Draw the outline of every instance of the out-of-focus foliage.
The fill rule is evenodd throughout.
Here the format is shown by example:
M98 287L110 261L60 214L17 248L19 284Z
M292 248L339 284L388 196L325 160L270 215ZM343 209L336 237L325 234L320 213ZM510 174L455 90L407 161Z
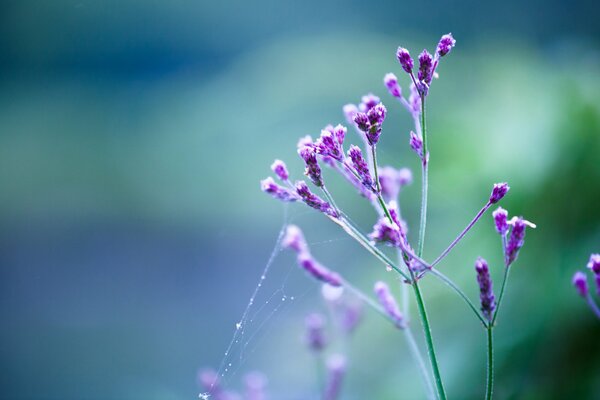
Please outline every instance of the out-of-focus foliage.
M433 48L439 35L451 29L459 44L442 63L428 103L431 159L430 215L425 256L431 260L452 240L485 201L494 182L506 180L513 187L501 206L538 224L527 233L526 244L514 268L496 334L497 398L590 398L600 390L599 324L570 286L571 273L584 267L590 252L600 252L600 61L594 27L586 24L596 6L585 3L572 6L579 11L577 29L566 29L560 4L541 7L543 19L528 28L516 16L509 36L491 12L487 21L468 18L474 7L467 2L451 11L451 24L435 12L425 25L413 22L425 11L375 13L364 23L360 4L323 6L323 16L347 18L330 24L301 5L272 5L271 13L239 3L208 7L180 3L99 5L91 2L34 4L9 1L2 15L2 57L0 85L0 313L5 327L0 334L3 395L13 398L188 398L196 396L195 372L200 366L217 365L273 245L284 210L258 189L274 157L286 160L294 178L300 178L303 167L294 149L299 136L316 135L325 124L343 122L341 106L370 91L380 95L390 110L379 146L381 163L412 167L416 182L402 193L402 208L413 238L416 233L420 193L418 163L408 147L409 116L385 91L381 80L386 72L397 72L406 91L407 82L393 56L400 43L416 54L424 46ZM300 398L314 389L314 365L301 340L304 313L324 309L317 286L294 267L285 288L300 299L270 320L240 370L261 369L269 376L273 399ZM430 277L424 284L443 375L451 398L481 398L485 382L485 333L460 300ZM401 335L370 312L349 346L350 367L344 399L419 398L423 392ZM294 204L289 210L295 222L304 229L316 257L369 292L375 279L397 280L323 217ZM440 267L477 299L473 262L484 255L499 287L501 251L488 214ZM325 174L338 203L367 231L374 221L374 212L337 177ZM273 291L280 286L294 259L283 253L272 266ZM499 16L511 9L510 3L497 4ZM359 142L350 131L347 142Z

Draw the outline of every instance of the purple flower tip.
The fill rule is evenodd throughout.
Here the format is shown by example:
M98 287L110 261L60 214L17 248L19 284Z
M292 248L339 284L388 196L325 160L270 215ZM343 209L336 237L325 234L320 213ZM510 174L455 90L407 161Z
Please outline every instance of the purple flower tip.
M493 292L492 283L487 262L481 257L476 260L475 267L477 274L477 280L480 290L481 310L485 318L489 321L491 321L496 306L495 301L495 297Z
M306 341L310 349L314 351L320 351L325 347L326 343L325 336L324 337L325 318L320 314L316 313L312 313L307 316L305 320L306 334Z
M354 123L354 117L359 110L358 109L356 105L352 104L347 104L343 106L343 112L347 122L350 124Z
M387 113L387 109L381 102L370 109L367 114L370 124L373 125L382 124L385 119Z
M410 74L412 72L414 65L413 59L411 57L408 50L402 47L398 47L396 55L398 60L404 71Z
M577 271L573 276L572 281L572 283L581 297L586 298L588 294L588 288L587 279L586 275L582 272L581 271Z
M591 270L596 274L600 274L600 254L591 254L587 267Z
M298 181L295 185L297 193L304 202L306 204L311 207L316 209L334 218L338 218L340 216L335 209L327 202L323 200L319 197L310 191L310 190L304 181Z
M491 204L494 204L501 200L506 194L509 190L510 188L506 182L502 183L498 183L494 184L492 192L490 196L489 200Z
M316 279L323 282L335 287L342 286L342 278L338 273L331 271L319 263L308 253L304 252L299 254L297 259L299 266Z
M304 146L298 150L298 153L305 162L306 167L304 174L311 179L314 184L319 187L323 186L323 182L322 178L321 169L317 161L316 154L314 146Z
M288 225L284 236L282 240L282 247L291 249L298 253L308 252L308 246L306 242L303 234L301 230L298 226L294 225Z
M370 171L367 163L363 157L361 149L357 146L351 145L348 151L348 155L352 163L353 168L361 179L361 183L374 192L373 180L370 174Z
M517 258L520 250L524 244L524 240L526 228L528 224L523 218L519 217L514 217L509 223L512 227L509 239L506 248L506 254L505 254L507 266L511 265Z
M418 77L419 81L423 82L429 85L432 79L433 69L433 57L428 51L424 49L422 53L419 56L419 68Z
M289 178L289 174L286 166L284 162L278 159L276 159L271 166L272 171L283 181L287 181Z
M401 98L402 96L402 91L400 86L398 83L397 77L392 73L389 73L385 75L384 79L384 83L386 87L391 95L397 98Z
M409 142L410 146L413 150L418 155L421 160L423 160L423 142L421 138L412 131L410 133L410 140Z
M374 291L377 297L380 304L388 315L394 322L397 327L401 329L406 327L404 317L400 311L398 307L397 303L390 290L388 286L385 282L379 281L374 284Z
M501 207L497 207L499 208L493 212L493 216L496 230L500 234L504 236L509 230L508 221L507 223L508 214L506 210Z
M437 47L437 54L441 57L442 57L449 53L455 45L456 41L453 37L451 33L450 33L443 35L440 40Z
M346 360L344 356L339 354L334 354L329 357L326 364L328 373L327 382L323 395L323 400L334 400L339 398L342 385L347 366Z
M279 200L286 202L293 202L299 200L299 196L292 191L286 188L280 186L274 181L272 177L268 177L260 182L261 186L261 190L269 194L273 197Z
M380 103L380 98L377 96L371 93L368 94L363 96L362 95L361 102L358 107L360 111L366 113L378 104Z
M362 112L358 112L354 115L353 122L354 122L360 131L366 132L370 129L370 125L368 115Z

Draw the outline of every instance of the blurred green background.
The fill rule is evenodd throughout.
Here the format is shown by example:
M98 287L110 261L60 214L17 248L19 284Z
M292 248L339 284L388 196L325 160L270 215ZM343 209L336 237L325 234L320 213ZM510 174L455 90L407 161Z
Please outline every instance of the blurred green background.
M294 148L299 136L316 135L325 124L343 122L341 107L368 92L379 94L390 110L379 148L381 163L413 168L416 182L402 193L402 209L414 236L418 219L420 189L418 163L407 147L410 117L382 88L383 74L395 71L406 91L407 82L394 57L398 44L409 48L415 56L424 46L433 50L441 33L453 32L458 46L441 64L428 106L431 159L430 214L425 256L433 260L484 203L494 182L507 180L513 188L501 206L536 223L514 268L496 332L496 397L522 399L598 398L600 391L600 325L569 284L574 270L583 269L591 252L600 252L600 28L596 1L413 2L223 1L7 1L0 5L0 283L0 398L187 399L197 397L196 371L203 366L218 367L237 323L268 259L284 217L284 207L259 191L273 158L285 159L297 179L303 168ZM227 385L239 389L243 373L258 368L268 376L271 399L314 399L314 364L302 341L304 317L309 311L327 311L316 284L295 267L292 255L278 255L257 302L275 299L256 316L255 338L234 361L236 373L227 375ZM376 315L369 312L348 349L350 364L343 399L423 399L421 384L401 335ZM460 300L433 278L423 283L448 396L457 399L483 398L485 382L485 333ZM287 217L304 229L315 256L369 293L375 279L396 280L325 218L293 204ZM488 214L440 267L477 300L473 262L480 255L488 259L498 287L501 274L501 248ZM376 215L340 178L325 175L339 204L367 231ZM356 134L348 132L348 142L359 142ZM297 299L283 304L281 294ZM422 337L415 319L415 335Z

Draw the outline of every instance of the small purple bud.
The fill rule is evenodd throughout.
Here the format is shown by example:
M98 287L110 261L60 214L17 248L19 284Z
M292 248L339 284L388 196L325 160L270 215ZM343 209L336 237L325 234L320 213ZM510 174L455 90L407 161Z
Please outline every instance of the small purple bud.
M398 218L397 205L395 201L391 201L388 206L390 213L395 224L392 224L386 216L380 217L376 224L373 227L373 231L367 236L376 243L384 243L395 248L409 247L406 237L406 224Z
M499 208L493 212L493 216L496 230L500 234L504 236L508 232L509 228L507 220L508 214L506 210L501 207L497 207Z
M321 135L315 143L314 148L317 153L323 156L328 156L336 160L341 161L343 158L343 150L340 142L332 126L331 130L322 130Z
M327 359L327 367L328 375L327 382L323 396L323 400L335 400L339 398L341 391L344 376L346 372L347 364L345 357L339 354L334 354Z
M419 68L418 77L419 81L425 82L426 84L430 83L432 79L433 67L433 58L429 52L425 48L419 56Z
M526 227L526 222L520 217L518 217L512 221L512 227L511 232L506 248L506 264L511 265L517 258L520 250L524 244L524 240Z
M358 107L360 111L366 113L369 111L378 104L380 103L380 98L371 93L368 94L363 96L362 95L361 102Z
M357 125L358 129L364 132L368 132L370 128L369 118L368 118L367 114L361 112L357 112L354 117L353 122Z
M244 378L246 390L245 395L245 400L267 400L266 388L268 381L265 375L257 371L247 373Z
M310 254L305 252L298 255L297 259L299 266L316 279L323 282L335 287L342 286L342 278L338 273L331 271L316 261Z
M481 310L484 316L488 321L492 320L493 313L496 307L491 278L489 272L488 263L481 257L476 260L475 267L477 274L477 280L480 290Z
M367 114L369 121L371 125L378 125L382 124L385 119L387 111L385 107L381 102L370 109Z
M403 314L400 312L399 308L395 299L391 293L389 288L387 284L381 281L377 281L374 286L374 291L377 297L380 304L388 315L394 322L397 327L401 329L406 327Z
M413 114L417 114L418 115L421 111L421 98L418 90L414 84L415 83L411 83L410 88L410 92L409 103L411 107L412 111Z
M337 126L333 128L333 132L340 146L342 146L347 132L347 128L340 124L337 125Z
M306 242L303 234L301 230L298 226L294 225L288 225L284 236L282 240L282 247L291 249L297 253L301 253L308 252L308 246Z
M334 218L338 218L340 216L335 209L327 202L323 200L313 193L310 190L304 181L298 181L295 185L297 193L304 202L306 204L311 207L316 209Z
M381 188L381 193L385 201L388 202L396 200L402 187L412 183L412 173L410 169L404 168L398 170L390 166L379 167L379 180Z
M455 45L456 41L453 37L451 33L442 36L438 44L437 49L437 54L441 57L442 57L449 53Z
M260 182L261 184L261 190L269 194L276 199L286 202L293 202L299 200L299 198L297 194L286 188L280 186L274 181L272 177L268 177Z
M414 64L413 60L410 55L408 50L404 48L400 47L398 47L396 55L398 60L405 72L409 73L410 74L412 72Z
M421 160L423 159L423 140L412 131L410 133L410 146L413 150L418 155Z
M506 182L502 183L498 183L494 184L492 192L490 196L489 200L491 204L494 204L501 200L506 194L509 190L510 188Z
M300 149L306 147L312 147L313 145L313 141L311 136L309 135L307 135L303 137L299 139L299 140L297 143L297 149Z
M361 180L362 184L369 188L369 189L374 190L372 177L371 177L368 165L363 157L361 149L355 145L351 145L348 151L348 155L352 162L353 168L357 173Z
M325 321L324 317L320 314L316 313L312 313L307 316L305 320L306 334L306 341L308 346L312 351L319 352L326 346L326 340L324 334Z
M393 73L389 73L385 75L384 79L384 83L386 87L391 95L397 98L401 98L402 96L402 92L401 88L398 83L397 77Z
M587 267L591 270L596 274L600 274L600 254L591 254L590 257Z
M289 179L289 174L286 166L284 162L278 159L276 159L271 166L272 171L278 176L278 178L285 182Z
M350 124L354 124L354 118L355 116L359 111L356 105L352 104L347 104L343 106L343 112L347 122Z
M298 153L305 162L306 168L304 174L311 179L311 180L316 186L321 187L323 186L323 183L321 171L317 161L315 149L311 147L306 146L299 149Z
M587 279L586 275L582 272L581 271L577 271L574 275L572 279L572 283L581 297L586 298L588 294L588 288Z

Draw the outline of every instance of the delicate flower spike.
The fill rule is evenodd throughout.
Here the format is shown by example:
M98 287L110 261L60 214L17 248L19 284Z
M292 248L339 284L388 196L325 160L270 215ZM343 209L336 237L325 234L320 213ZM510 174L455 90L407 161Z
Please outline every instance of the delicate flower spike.
M297 253L301 253L308 252L309 250L303 234L301 230L298 226L291 224L286 227L286 231L281 243L283 248L287 248L292 250Z
M410 146L413 150L418 155L421 160L423 159L423 140L412 131L410 133Z
M577 271L574 275L572 279L572 283L581 297L586 298L588 294L588 288L587 279L586 275L582 272L581 271Z
M340 146L342 146L347 132L347 128L340 124L337 125L337 126L333 128L333 132Z
M280 186L274 181L272 177L269 177L261 181L261 190L269 194L273 197L279 200L286 202L293 202L299 200L300 198L297 194L286 188Z
M402 97L402 91L400 86L398 83L397 77L392 73L389 73L385 75L384 79L384 83L389 92L393 97L400 98Z
M438 57L442 57L449 53L455 45L456 41L453 37L451 33L449 33L442 36L438 44L436 52L440 56Z
M413 59L411 57L407 49L400 47L398 47L396 55L398 60L405 72L409 73L410 74L412 72L414 65Z
M387 284L381 281L377 281L374 286L374 291L377 297L380 304L383 308L387 315L393 320L395 324L398 328L402 329L406 327L404 317L399 308L396 301L391 293L389 288Z
M285 182L289 179L289 174L286 166L284 162L278 159L276 159L271 166L272 171L278 176L278 178Z
M494 184L492 192L488 201L492 204L494 204L501 200L506 194L509 190L510 188L506 182L502 182L504 183L498 183Z
M265 375L257 371L253 371L245 375L244 379L246 388L245 397L246 400L267 400L266 392L266 388L268 381Z
M380 103L380 98L371 93L368 94L363 96L362 95L361 102L358 107L360 111L366 113L372 109L374 107Z
M295 185L297 193L304 202L306 204L311 207L323 212L328 215L334 218L338 218L340 216L335 209L327 202L323 200L313 193L310 190L304 181L298 181Z
M520 250L524 244L524 240L527 223L520 216L509 222L512 226L511 233L507 244L506 251L506 265L508 266L512 264L517 258Z
M359 111L356 105L352 104L347 104L343 106L343 112L347 122L350 124L354 124L354 118L355 116Z
M323 185L321 170L317 161L315 149L311 147L306 146L299 149L298 153L305 162L306 167L305 171L305 175L310 178L313 183L318 187L322 187Z
M369 170L368 165L363 157L361 149L357 146L351 145L348 151L348 155L352 163L354 169L357 173L361 180L361 183L370 189L375 190L373 186L373 180L370 174Z
M379 103L368 111L367 115L368 121L368 128L365 132L367 139L370 145L373 146L377 143L381 134L381 126L386 117L387 111L383 104Z
M342 286L342 279L340 275L335 272L329 270L325 267L319 263L309 254L305 252L306 253L300 253L297 258L298 264L302 268L308 273L318 280L328 284L335 287Z
M370 125L368 115L362 112L358 112L354 115L353 122L354 122L360 131L366 132L370 129Z
M395 202L392 201L388 206L390 213L395 224L391 223L388 218L384 216L379 218L377 222L373 227L373 231L368 236L374 243L383 243L396 248L409 248L409 246L406 237L406 226L404 222L399 220L397 211L395 208Z
M596 274L600 274L600 254L591 254L587 267L591 270Z
M389 202L397 199L401 188L412 183L412 173L410 169L404 168L398 170L390 166L379 167L379 180L381 189L381 193L385 201Z
M324 333L325 322L325 318L320 314L316 313L312 313L307 316L305 320L306 334L306 341L309 348L313 351L318 352L324 349L326 345L326 341Z
M317 153L324 156L328 156L336 160L341 161L343 160L343 149L341 144L338 138L338 134L337 134L332 127L331 130L322 130L320 138L315 142L314 148ZM342 142L345 132L337 132L342 136Z
M476 260L475 267L477 274L477 280L480 290L481 310L484 316L488 321L492 320L493 313L496 307L495 301L495 297L493 292L492 283L487 262L481 257Z
M428 51L424 49L422 53L419 56L419 68L418 77L419 81L424 82L429 85L431 83L433 71L433 57Z
M328 378L323 397L324 400L337 400L340 396L343 379L345 375L347 364L345 357L339 354L334 354L329 357L327 361Z
M493 216L496 230L500 235L504 236L508 232L509 226L507 220L508 214L506 210L501 207L497 207L499 208L493 212Z

